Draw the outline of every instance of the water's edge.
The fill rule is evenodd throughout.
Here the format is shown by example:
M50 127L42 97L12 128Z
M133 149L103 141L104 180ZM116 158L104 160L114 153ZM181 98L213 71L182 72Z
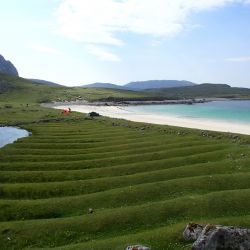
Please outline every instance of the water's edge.
M245 100L243 101L216 101L210 102L191 105L164 105L132 106L126 107L126 110L134 112L139 112L144 114L159 115L163 116L166 115L171 116L177 118L197 119L201 120L205 119L214 120L220 122L230 122L241 123L246 125L250 125L250 100Z
M124 119L137 122L141 122L153 124L158 124L206 130L225 132L236 133L250 135L250 101L217 101L207 103L188 105L165 105L131 106L108 106L104 105L94 106L70 104L55 106L56 105L51 106L56 109L71 108L71 110L83 113L88 113L93 111L98 113L101 115L113 118Z

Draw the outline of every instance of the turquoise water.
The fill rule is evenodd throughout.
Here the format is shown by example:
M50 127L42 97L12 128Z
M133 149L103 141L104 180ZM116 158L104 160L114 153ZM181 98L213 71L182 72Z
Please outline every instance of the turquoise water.
M126 110L143 113L150 114L155 114L164 116L165 115L170 115L175 117L195 119L204 119L224 121L241 123L250 125L250 100L243 101L215 101L204 103L199 103L191 105L178 104L170 105L144 105L132 106L126 107Z
M29 136L29 132L23 129L16 128L12 127L0 127L0 148L10 143L12 143L18 139L21 138Z

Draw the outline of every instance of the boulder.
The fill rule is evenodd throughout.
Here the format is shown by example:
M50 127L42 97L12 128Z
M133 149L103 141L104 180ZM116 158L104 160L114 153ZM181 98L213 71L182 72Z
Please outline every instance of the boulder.
M201 225L196 223L190 222L192 223L188 223L183 233L183 236L185 240L197 240L203 229L204 229L205 225Z
M250 229L242 228L231 226L211 225L209 224L205 226L193 223L189 223L184 230L183 235L185 240L195 240L192 247L192 250L230 250L228 249L235 250L250 250Z
M87 116L91 117L91 118L100 116L100 114L96 112L93 111L87 114L89 115Z

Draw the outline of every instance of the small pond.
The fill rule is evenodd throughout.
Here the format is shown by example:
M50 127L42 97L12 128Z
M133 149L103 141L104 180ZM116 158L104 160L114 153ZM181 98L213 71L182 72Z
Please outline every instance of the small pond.
M6 145L12 143L18 139L21 138L29 136L30 134L29 132L23 129L12 127L0 127L0 148L1 148Z

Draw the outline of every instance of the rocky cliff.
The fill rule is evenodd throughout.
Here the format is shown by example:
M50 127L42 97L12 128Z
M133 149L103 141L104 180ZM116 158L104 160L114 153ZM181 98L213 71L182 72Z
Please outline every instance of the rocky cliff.
M5 60L5 59L1 54L0 57L0 73L16 76L18 76L18 72L14 65L10 62L11 61Z

